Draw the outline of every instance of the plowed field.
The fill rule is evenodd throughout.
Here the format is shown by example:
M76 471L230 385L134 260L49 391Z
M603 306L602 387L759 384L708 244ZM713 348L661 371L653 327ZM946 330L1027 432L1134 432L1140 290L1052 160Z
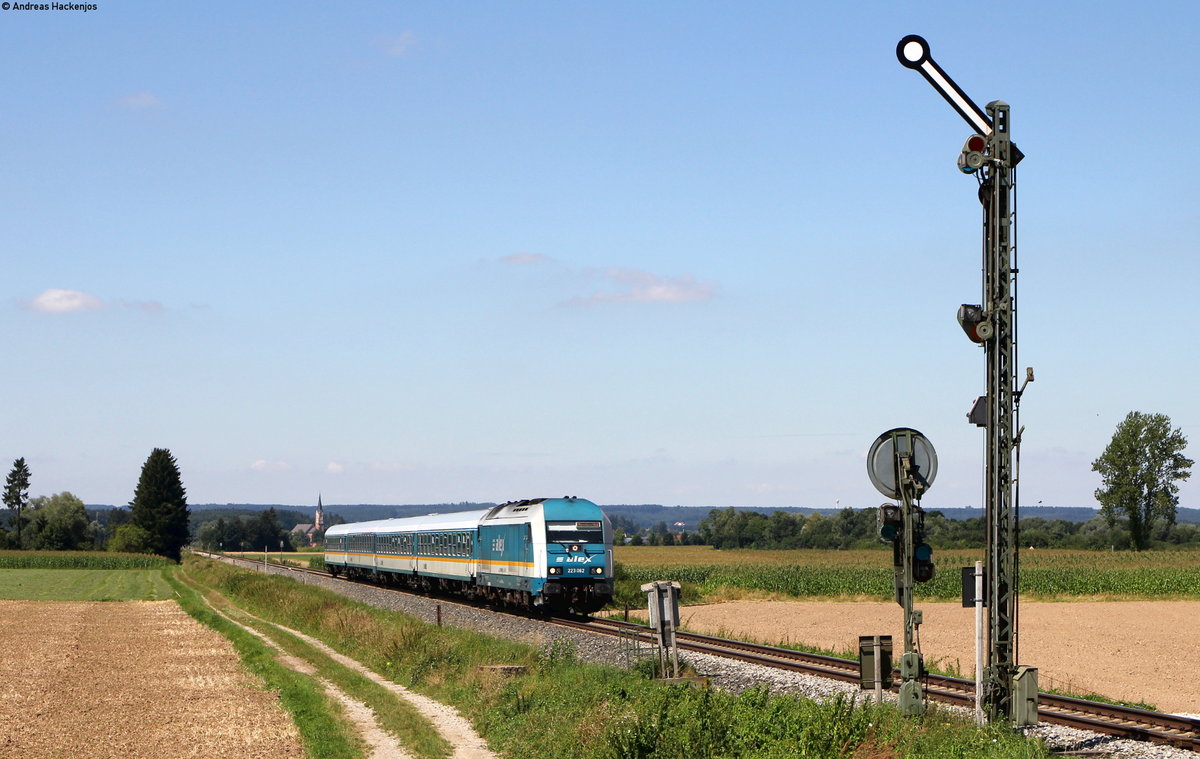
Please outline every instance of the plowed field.
M0 734L0 756L30 759L57 757L136 758L187 757L303 757L294 725L270 693L256 686L226 639L194 621L172 601L136 602L56 602L0 601Z
M1094 692L1110 698L1144 702L1168 712L1200 713L1200 686L1196 682L1194 662L1200 660L1200 639L1193 633L1200 614L1200 601L1128 601L1124 602L1045 603L1025 602L1020 606L1018 663L1038 667L1041 685L1084 694ZM770 644L787 641L838 651L854 649L859 635L891 634L896 649L903 649L902 609L895 603L742 601L680 608L681 623L693 631L746 637ZM919 633L926 661L940 660L942 665L957 666L964 677L974 676L974 611L956 604L919 602L925 622Z

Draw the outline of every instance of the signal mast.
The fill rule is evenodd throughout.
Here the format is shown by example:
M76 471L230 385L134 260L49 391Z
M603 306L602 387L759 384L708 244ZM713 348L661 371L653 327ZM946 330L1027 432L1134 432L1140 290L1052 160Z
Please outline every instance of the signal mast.
M976 400L967 420L986 429L985 498L987 531L985 571L988 614L988 646L983 681L983 701L990 721L1009 721L1015 726L1037 723L1037 669L1016 665L1019 575L1017 538L1019 450L1022 428L1019 424L1019 402L1026 385L1034 379L1032 369L1026 369L1024 381L1018 389L1017 360L1015 167L1024 156L1010 139L1010 105L999 100L988 103L984 113L932 59L928 43L919 35L908 35L899 41L896 51L901 65L919 72L973 128L958 158L958 169L979 179L979 198L983 207L982 303L961 305L957 320L970 339L983 347L986 355L987 393Z

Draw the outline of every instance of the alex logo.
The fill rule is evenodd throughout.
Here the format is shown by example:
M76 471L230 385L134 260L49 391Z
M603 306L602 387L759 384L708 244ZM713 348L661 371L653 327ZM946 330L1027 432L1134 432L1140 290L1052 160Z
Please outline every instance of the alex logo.
M589 555L575 555L571 556L555 556L555 563L567 563L588 564L592 562L593 556Z

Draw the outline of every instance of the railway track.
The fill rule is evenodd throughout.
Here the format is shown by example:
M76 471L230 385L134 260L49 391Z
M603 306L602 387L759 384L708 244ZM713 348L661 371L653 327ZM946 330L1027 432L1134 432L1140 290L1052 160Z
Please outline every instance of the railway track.
M1041 721L1118 737L1168 745L1200 752L1200 719L1191 718L1074 698L1043 692L1039 694L1039 717ZM681 650L709 654L769 667L849 682L859 682L858 661L692 633L676 632L677 644ZM654 640L653 630L645 625L609 619L554 617L546 620L549 624L610 636L631 636L646 642ZM974 706L974 682L962 678L930 674L923 678L924 689L931 700L961 706ZM270 564L297 573L330 577L329 573L302 567ZM210 558L221 558L251 565L263 565L263 561L197 552ZM898 692L900 677L896 670L892 692Z
M1200 720L1128 707L1084 700L1044 692L1039 694L1039 717L1041 721L1130 739L1155 742L1200 752ZM860 681L858 661L690 633L676 632L677 645L683 650L716 655L762 665L851 682ZM930 673L922 681L931 700L967 707L974 705L974 681ZM653 631L648 626L616 620L594 619L586 622L555 619L553 623L610 635L634 635L646 640L653 640ZM892 692L899 692L899 672L894 671Z

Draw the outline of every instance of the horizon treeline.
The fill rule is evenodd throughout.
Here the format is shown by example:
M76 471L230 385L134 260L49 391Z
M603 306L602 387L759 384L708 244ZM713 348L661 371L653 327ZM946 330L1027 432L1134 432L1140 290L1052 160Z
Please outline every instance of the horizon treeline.
M718 549L750 548L755 549L857 549L883 547L878 537L877 509L857 509L847 507L832 515L794 513L775 511L769 514L728 508L711 510L695 532L677 533L661 522L644 531L636 530L628 519L613 520L621 543L625 536L636 535L635 544L665 545L673 543L710 545ZM1101 550L1127 550L1132 548L1128 527L1119 519L1110 524L1102 515L1083 522L1033 517L1019 520L1018 542L1021 547ZM925 536L929 544L942 549L974 548L985 544L986 520L982 517L960 520L947 519L940 511L932 510L925 514ZM1162 524L1155 527L1150 547L1171 548L1200 545L1200 524Z

